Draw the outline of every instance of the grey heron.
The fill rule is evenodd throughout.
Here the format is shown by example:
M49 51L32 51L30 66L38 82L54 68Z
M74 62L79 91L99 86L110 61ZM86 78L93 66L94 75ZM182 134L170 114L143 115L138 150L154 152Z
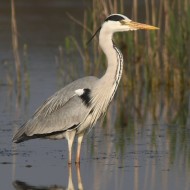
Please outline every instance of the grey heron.
M72 147L75 136L78 135L78 142L76 158L76 163L80 163L80 156L81 144L85 133L94 126L97 121L106 111L116 91L122 75L123 65L123 57L121 52L115 45L112 39L115 32L121 32L141 29L152 30L158 29L158 28L150 25L134 22L125 16L120 14L112 14L108 16L92 38L99 32L99 44L107 59L107 69L104 75L100 78L92 76L85 77L72 82L57 92L43 103L43 105L37 109L32 118L27 121L18 131L13 138L13 142L18 143L31 139L37 138L60 139L66 138L68 142L68 163L71 163L72 159Z

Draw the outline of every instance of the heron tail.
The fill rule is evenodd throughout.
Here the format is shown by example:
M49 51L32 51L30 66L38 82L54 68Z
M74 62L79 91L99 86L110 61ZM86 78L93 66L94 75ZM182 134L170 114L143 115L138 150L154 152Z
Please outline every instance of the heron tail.
M15 135L13 137L12 142L17 143L19 143L30 139L30 137L26 135L25 130L26 132L26 128L25 124L20 128L19 128Z

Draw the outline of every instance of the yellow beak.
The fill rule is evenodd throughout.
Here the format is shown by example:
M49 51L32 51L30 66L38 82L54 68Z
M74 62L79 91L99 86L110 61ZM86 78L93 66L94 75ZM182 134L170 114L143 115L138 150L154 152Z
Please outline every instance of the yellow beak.
M138 29L153 30L157 30L160 28L153 26L149 25L136 22L132 21L120 20L122 21L120 21L122 25L126 25L134 29Z

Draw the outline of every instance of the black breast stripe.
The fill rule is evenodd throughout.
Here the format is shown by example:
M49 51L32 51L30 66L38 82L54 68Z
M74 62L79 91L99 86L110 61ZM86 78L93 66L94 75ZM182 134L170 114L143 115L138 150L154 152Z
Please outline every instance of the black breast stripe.
M90 96L91 90L87 88L83 89L84 91L85 92L81 95L80 96L80 97L86 106L89 107L91 103L90 104L91 97Z

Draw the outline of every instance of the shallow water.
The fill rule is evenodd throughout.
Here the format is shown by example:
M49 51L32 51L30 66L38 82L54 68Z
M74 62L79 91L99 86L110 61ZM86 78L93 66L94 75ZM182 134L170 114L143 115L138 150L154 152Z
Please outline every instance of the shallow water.
M189 115L189 92L185 92L184 101L177 107L178 102L172 99L169 103L165 101L164 97L158 98L151 94L147 99L145 93L142 97L142 102L152 102L159 105L156 110L152 110L151 103L143 104L141 109L132 96L127 99L127 110L121 109L120 104L116 101L119 97L119 93L110 107L105 124L101 122L85 137L82 148L80 169L73 164L70 169L67 164L67 141L33 140L16 145L11 143L11 139L16 129L27 119L32 115L35 110L44 100L55 92L60 86L55 63L55 57L58 53L58 47L64 43L65 37L71 33L76 36L80 35L76 32L79 28L65 17L65 11L69 11L75 16L82 19L83 9L90 4L76 3L69 1L47 1L45 6L43 1L39 1L39 8L31 1L24 1L20 0L16 5L17 15L17 22L19 31L20 53L23 54L23 44L27 43L28 47L29 61L30 86L29 97L23 86L20 97L13 87L6 85L6 70L3 63L0 67L0 78L1 82L0 93L0 189L8 190L19 189L78 189L92 189L96 190L113 189L122 189L167 190L190 189L190 138ZM0 13L0 23L4 26L0 30L0 62L11 64L13 61L11 43L10 16L9 5L6 1L1 0ZM76 61L80 62L79 55L74 54ZM73 149L73 159L75 156L76 142ZM63 77L62 84L67 83L66 78ZM144 110L144 114L139 114L140 109ZM148 105L150 109L144 109ZM121 112L125 114L123 119ZM155 120L154 114L158 115Z

